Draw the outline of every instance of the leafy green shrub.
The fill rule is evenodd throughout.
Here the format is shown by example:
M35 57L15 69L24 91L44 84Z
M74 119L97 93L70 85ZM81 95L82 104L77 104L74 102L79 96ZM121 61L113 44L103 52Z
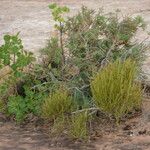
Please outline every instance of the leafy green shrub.
M25 75L26 75L24 69L30 64L31 64L34 59L33 55L31 52L27 52L23 50L23 47L21 39L19 37L19 33L15 35L5 35L4 38L4 43L1 47L0 45L0 69L9 68L7 69L11 70L9 74L5 77L2 77L0 80L4 80L3 81L0 85L0 95L1 99L3 99L8 96L16 91L16 85L19 80L24 79ZM12 90L13 88L14 90ZM13 92L11 91L15 91Z
M17 122L20 122L24 120L26 115L27 110L26 103L22 97L20 96L12 96L14 97L9 97L8 106L7 104L8 109L8 113L11 115L15 115L15 118Z
M23 70L23 68L30 64L34 58L31 52L27 52L23 50L23 47L21 39L18 36L20 35L18 34L14 35L5 35L4 38L5 43L0 48L0 68L4 67L5 66L9 66L13 69L14 73L17 77L20 76L20 75Z
M80 69L80 71L84 71L87 75L92 71L92 67L98 66L102 65L101 62L106 59L111 60L115 60L118 58L124 58L126 53L127 58L131 55L134 55L132 48L136 47L135 46L132 42L131 44L131 39L135 34L139 27L144 28L144 22L142 18L138 16L134 18L127 17L122 20L121 22L117 15L118 14L104 15L100 10L97 14L93 10L89 10L89 9L85 7L82 7L81 11L76 15L72 17L67 19L65 26L67 37L67 42L66 46L69 50L69 51L72 55L73 61ZM142 54L142 49L141 47L137 47L133 50L138 52L140 48L140 50L139 54ZM139 45L138 43L135 44Z
M141 106L141 102L142 92L140 84L134 82L137 74L136 75L137 71L136 63L129 59L123 63L118 60L113 63L110 64L105 68L98 73L93 79L91 83L91 88L94 102L101 110L109 114L114 116L118 123L118 121L122 116L131 111L135 108L139 108Z
M126 60L127 58L131 58L135 60L139 65L142 60L144 53L144 48L143 44L135 43L131 43L131 38L133 38L135 34L138 29L144 27L144 23L141 17L130 18L130 17L123 18L122 22L118 17L117 14L108 15L104 15L101 11L97 13L85 7L83 7L81 11L76 15L70 18L66 22L66 26L65 26L67 38L66 41L66 46L71 55L70 62L78 68L79 74L73 77L73 80L71 80L73 86L77 87L81 91L83 96L87 99L91 99L91 93L89 87L88 87L91 76L97 72L100 68L105 66L108 62L112 62L117 59Z
M25 95L24 97L19 95L14 95L9 97L8 100L7 106L8 112L10 115L14 115L17 122L19 122L19 123L23 121L27 116L27 115L31 113L35 115L40 116L41 114L41 108L42 102L46 95L45 95L42 93L37 93L33 91L28 87L26 88L25 89Z
M71 104L72 104L71 98L68 93L68 91L63 89L59 89L59 90L54 91L56 92L50 93L50 94L48 98L46 98L45 102L44 102L42 107L43 117L51 119L54 119L60 115L62 115L64 113L70 112L71 108Z
M81 112L83 113L72 115L74 116L71 116L70 132L70 134L73 138L82 139L86 139L88 134L87 131L87 123L88 119L87 112Z

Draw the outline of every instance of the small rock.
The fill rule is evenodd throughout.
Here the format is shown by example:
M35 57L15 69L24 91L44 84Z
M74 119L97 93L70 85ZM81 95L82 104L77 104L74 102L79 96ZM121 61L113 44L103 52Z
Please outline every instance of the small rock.
M127 135L132 136L135 134L131 131L130 130L127 134Z
M146 134L146 129L138 132L140 136L141 135Z

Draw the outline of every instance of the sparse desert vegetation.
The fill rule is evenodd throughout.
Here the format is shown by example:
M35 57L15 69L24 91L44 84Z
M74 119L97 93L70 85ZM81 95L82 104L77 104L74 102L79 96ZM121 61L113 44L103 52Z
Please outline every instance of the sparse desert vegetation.
M49 137L55 138L62 137L68 138L74 141L79 141L87 143L98 136L101 132L100 126L104 126L104 122L109 122L106 126L117 130L128 121L130 117L135 118L141 115L143 101L145 93L145 87L143 83L144 74L141 70L144 61L146 57L145 54L150 47L142 42L135 41L134 38L139 30L145 30L146 26L144 19L140 16L131 17L131 16L120 18L120 11L109 13L105 13L100 9L96 11L83 6L79 12L73 16L67 17L66 16L70 9L66 6L63 6L53 3L48 6L52 13L54 24L54 34L50 37L46 46L39 50L40 56L40 62L37 61L33 53L25 51L19 33L14 35L6 34L4 37L4 43L0 47L0 111L7 119L17 123L16 126L23 125L27 125L33 122L39 122L40 126L44 128L47 126L46 131Z

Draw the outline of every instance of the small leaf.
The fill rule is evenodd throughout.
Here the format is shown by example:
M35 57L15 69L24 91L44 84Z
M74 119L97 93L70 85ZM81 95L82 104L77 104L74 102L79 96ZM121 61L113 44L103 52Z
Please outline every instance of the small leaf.
M64 6L65 7L62 7L63 12L64 12L68 13L70 10L68 7Z
M10 35L5 35L4 38L5 42L11 41L9 40L11 39Z
M55 3L51 4L49 6L50 9L55 9L57 6L57 4Z

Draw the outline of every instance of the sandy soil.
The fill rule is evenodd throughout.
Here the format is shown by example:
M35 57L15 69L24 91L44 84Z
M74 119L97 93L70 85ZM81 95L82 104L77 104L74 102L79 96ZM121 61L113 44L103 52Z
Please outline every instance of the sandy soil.
M82 5L86 5L90 8L97 9L103 7L104 11L109 12L116 11L114 10L119 9L121 10L123 15L133 15L131 16L138 15L142 15L147 23L149 24L148 29L150 29L150 0L125 0L127 1L119 0L0 0L0 43L2 43L2 38L4 34L9 33L13 34L14 33L21 32L20 35L22 37L25 49L26 49L35 53L37 53L39 49L40 48L44 47L47 39L48 39L50 35L50 31L52 31L53 23L51 14L49 8L48 10L48 5L52 2L57 2L63 5L67 5L71 10L71 14L73 14L79 10ZM147 35L143 33L143 34L139 35L142 40L146 37L147 37Z
M121 10L123 16L130 15L132 16L141 15L145 20L148 25L147 27L147 31L143 32L144 31L139 31L137 34L136 38L141 41L145 40L147 37L146 43L150 41L150 36L146 33L150 31L150 0L125 0L127 1L121 0L0 0L0 44L4 42L2 39L4 34L8 33L13 34L20 32L20 35L23 41L24 47L26 50L31 51L37 56L39 56L38 50L44 47L51 34L50 32L53 30L53 24L54 24L49 8L48 10L48 5L52 2L56 2L62 5L67 5L71 10L71 15L75 14L81 7L83 5L96 10L102 7L103 7L105 13L106 12L111 12L116 10L117 9ZM143 66L143 69L146 74L148 74L148 80L150 85L150 53L148 53L148 57Z
M26 128L21 128L12 123L0 121L0 150L52 150L82 149L83 150L88 149L95 150L93 149L102 150L150 150L150 100L146 100L144 103L142 116L137 118L131 119L123 126L121 126L119 130L109 133L109 130L103 134L97 137L94 142L89 145L84 145L77 143L72 143L72 146L67 143L63 144L57 147L51 143L51 139L49 139L45 132L40 129ZM52 31L53 24L52 17L48 8L49 3L55 1L49 0L0 0L0 44L3 43L2 36L7 33L12 34L21 31L20 36L22 37L25 48L26 49L35 53L38 54L38 50L46 45L46 41L50 36L50 31ZM71 8L71 14L77 13L77 11L83 4L91 8L96 9L103 7L105 12L110 12L119 9L121 10L123 15L133 15L131 16L139 15L143 16L148 25L147 31L150 31L150 0L90 0L54 0L62 5L66 5ZM139 40L143 40L149 35L145 32L140 31L137 33L137 37ZM143 68L146 72L150 74L150 58L148 58ZM150 42L150 37L146 40Z

